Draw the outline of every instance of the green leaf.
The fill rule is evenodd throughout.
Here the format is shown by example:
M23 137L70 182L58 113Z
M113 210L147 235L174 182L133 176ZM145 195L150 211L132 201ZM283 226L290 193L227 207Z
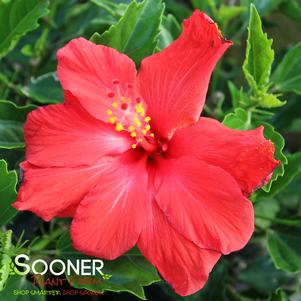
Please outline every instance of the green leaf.
M143 286L149 285L153 283L161 280L153 266L135 249L122 256L112 261L104 260L104 268L102 269L105 274L112 275L110 279L106 279L100 284L95 285L87 284L79 284L73 283L72 285L77 288L84 288L93 291L99 291L129 292L144 300L145 296ZM69 234L65 233L57 242L57 248L59 252L59 256L63 259L75 260L79 258L91 258L80 253L73 249L70 239Z
M272 80L275 84L276 89L282 92L294 92L301 95L301 84L300 86L301 78L301 43L299 43L296 45L287 52L283 59L277 67L275 71L272 75Z
M22 88L22 91L25 95L33 100L43 104L58 103L62 103L64 99L63 91L55 73L48 73L36 78L31 79L30 83Z
M242 88L240 89L237 88L233 82L229 80L227 83L228 83L228 87L231 95L232 106L234 110L235 109L241 106L243 106L248 105L249 101L248 97L247 96L243 91Z
M130 57L139 65L140 61L145 57L152 54L156 48L159 34L159 30L162 18L164 7L161 0L145 0L139 4L135 1L131 2L122 18L118 22L117 24L113 25L105 32L101 36L97 32L91 37L91 41L97 44L103 44L114 48L121 52L126 54Z
M10 266L9 266L11 261L12 237L12 230L9 230L5 232L0 232L0 293L4 289L8 278L10 273Z
M18 181L17 175L15 171L8 171L7 167L7 163L3 160L0 160L0 200L1 200L0 205L0 226L2 226L6 224L15 216L17 212L11 205L15 200L17 195L16 190L17 181Z
M277 180L279 176L280 177L284 175L284 170L285 170L284 166L289 162L283 152L285 144L285 140L284 139L273 127L273 126L267 123L261 122L254 122L254 126L257 127L261 125L265 126L264 127L264 137L272 141L275 147L275 154L274 156L276 159L281 161L278 167L274 170L273 175L269 183L262 187L262 188L265 192L269 192L271 188L273 182Z
M49 13L48 6L48 1L42 0L7 0L9 1L0 0L0 58L6 55L9 51L13 49L18 42L21 37L25 35L29 31L36 29L39 25L38 20Z
M235 129L244 130L249 129L251 125L250 114L250 113L241 108L236 108L234 112L226 115L223 121L223 124L230 128Z
M46 301L46 297L42 295L39 295L39 291L37 287L33 286L33 284L24 277L16 276L11 276L8 280L6 287L4 291L0 293L0 299L2 300L17 301ZM14 291L18 292L22 291L23 293L14 294ZM27 290L28 294L25 294Z
M264 93L264 94L259 96L258 99L258 104L260 107L267 108L271 108L280 107L286 104L286 101L282 101L279 99L278 99L276 95L272 94Z
M246 268L239 273L238 279L245 283L249 285L254 289L264 295L269 296L281 285L289 283L292 279L292 277L286 273L282 271L277 270L274 266L272 260L266 257L263 257L253 262L248 264Z
M90 1L99 7L100 7L109 13L117 19L119 19L124 13L127 7L128 6L124 3L114 3L113 1L109 0L92 0Z
M287 296L283 290L281 289L277 289L274 295L267 300L270 301L289 301L289 300Z
M186 19L190 17L192 13L192 11L184 2L176 0L165 0L164 2L166 6L166 12L173 14L177 19L177 20L181 22L184 19ZM212 0L208 0L208 2L210 1Z
M300 233L290 233L290 234L273 231L272 230L267 233L266 239L268 251L274 263L276 268L281 269L287 272L301 272L301 250L300 237Z
M248 30L248 34L246 55L245 60L243 64L243 69L246 79L250 85L251 89L255 91L265 89L268 84L271 67L272 63L274 59L274 52L271 47L273 41L268 39L266 34L263 33L261 21L260 17L254 5L251 5L251 9L250 20Z
M181 31L181 27L177 20L173 15L169 14L167 16L163 16L163 21L161 25L160 35L159 37L158 48L163 49L170 45L171 41L172 42L180 35Z
M0 100L0 148L9 149L20 148L24 147L23 129L23 125L29 112L30 112L37 107L31 105L19 107L13 103L5 100Z
M219 8L216 14L216 16L217 20L221 23L224 23L229 21L234 18L239 16L241 14L247 10L247 8L243 6L239 6L231 5L232 6L222 4Z
M268 197L272 197L276 195L285 189L288 185L297 175L301 173L301 152L298 152L293 154L289 154L287 157L288 163L286 167L285 166L285 171L284 175L275 182L272 186L269 192Z

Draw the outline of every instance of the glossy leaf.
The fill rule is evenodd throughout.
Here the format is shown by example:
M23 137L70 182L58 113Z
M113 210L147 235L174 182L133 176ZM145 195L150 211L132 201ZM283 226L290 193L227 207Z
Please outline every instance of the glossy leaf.
M250 117L250 113L241 108L236 108L234 112L226 115L223 121L223 124L230 128L234 129L243 130L250 129L251 123Z
M91 0L91 2L92 2L109 13L117 19L119 19L124 13L127 7L128 6L124 3L114 3L114 1L108 0Z
M231 96L232 105L233 109L235 109L241 106L244 106L248 104L249 102L249 100L247 96L243 91L242 88L238 89L232 81L228 81L228 86Z
M38 20L42 17L48 14L48 1L44 0L11 0L5 1L1 0L0 3L0 58L6 55L16 45L20 38L28 32L33 30L39 26Z
M25 106L20 107L11 102L3 100L0 100L0 148L9 149L20 148L24 147L23 129L23 125L26 119L28 113L35 109L35 106L31 105Z
M181 27L177 20L173 15L169 14L168 15L163 17L163 21L161 25L161 27L158 45L159 48L162 49L166 48L172 42L178 37L181 31Z
M118 22L117 24L111 26L109 30L100 35L96 33L90 38L94 43L106 45L114 48L126 54L130 57L138 64L145 57L153 53L157 45L160 25L162 20L162 16L164 7L161 0L145 0L139 4L135 1L131 2L122 18Z
M246 56L243 66L243 70L246 78L251 88L255 91L259 89L263 89L267 86L271 69L271 66L274 59L274 52L271 47L272 43L272 40L268 39L266 34L263 31L260 17L254 5L251 5L251 9L250 20L248 30L248 34Z
M176 17L176 19L180 21L184 19L186 19L192 14L192 10L188 7L184 1L172 0L165 0L164 2L166 6L166 11L172 14ZM208 3L213 1L211 0L202 0L202 2L208 1Z
M160 281L160 279L154 267L136 250L133 250L113 261L104 260L104 265L103 272L108 275L112 275L110 279L106 279L100 284L95 285L87 284L78 285L76 284L72 284L77 288L84 288L92 291L96 291L100 292L103 291L126 292L131 293L142 299L146 298L142 287ZM57 243L57 248L59 252L59 256L63 259L91 258L84 255L74 250L71 244L70 238L68 233L65 233L59 240Z
M258 103L260 107L265 108L271 108L280 107L286 104L286 102L285 101L281 101L276 95L267 93L265 93L258 98Z
M230 6L222 4L219 8L216 14L216 16L219 22L225 23L231 20L232 19L237 17L243 13L247 10L247 8L243 6L238 6L232 5Z
M22 88L22 91L26 96L35 101L43 104L58 103L62 103L64 99L63 92L59 82L55 73L48 73L39 77L31 79L29 84Z
M296 45L287 52L283 59L277 67L275 71L272 75L272 80L275 84L276 89L281 92L294 92L301 95L301 84L300 86L301 78L301 43L299 43Z
M11 205L15 200L17 195L16 191L17 179L18 181L17 175L15 171L8 171L7 167L7 163L3 160L0 160L0 201L0 226L2 226L6 224L15 216L17 212Z
M301 272L301 250L300 237L300 233L285 233L273 231L272 230L267 233L266 241L267 239L267 247L270 254L276 267L285 271L290 272Z

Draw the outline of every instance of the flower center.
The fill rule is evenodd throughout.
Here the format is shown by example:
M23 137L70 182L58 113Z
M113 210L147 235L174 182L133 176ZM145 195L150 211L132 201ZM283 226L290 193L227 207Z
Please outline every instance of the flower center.
M146 115L146 108L144 103L141 97L136 95L135 91L131 84L127 84L125 93L121 94L121 92L119 80L116 79L112 81L116 88L115 92L112 91L108 92L108 97L112 99L111 109L110 107L106 112L108 116L108 122L115 126L115 130L119 132L124 131L128 132L133 139L132 149L135 149L139 145L149 152L155 152L158 147L154 134L151 130L151 127L149 123L152 117Z

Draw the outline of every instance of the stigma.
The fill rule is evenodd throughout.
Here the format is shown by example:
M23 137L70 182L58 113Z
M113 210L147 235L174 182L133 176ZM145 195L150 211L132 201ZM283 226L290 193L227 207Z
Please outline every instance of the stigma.
M136 94L133 85L127 83L125 93L121 94L121 92L119 80L113 80L113 84L115 87L115 92L111 91L108 92L108 97L112 100L111 105L106 111L108 123L112 124L117 132L121 132L123 131L128 132L129 136L133 139L132 149L135 149L139 146L150 152L156 151L157 147L154 133L151 130L151 124L150 126L151 117L146 114L146 107L142 97Z

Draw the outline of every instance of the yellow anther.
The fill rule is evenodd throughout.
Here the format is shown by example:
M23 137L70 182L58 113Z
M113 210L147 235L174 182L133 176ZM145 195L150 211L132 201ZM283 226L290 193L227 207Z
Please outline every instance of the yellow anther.
M137 105L134 107L136 112L139 113L140 111L140 107L141 106Z
M137 127L141 127L141 122L138 117L134 117L133 121L134 123Z
M151 133L150 136L153 137L154 137L154 133Z
M132 146L132 149L136 149L137 145L136 144L132 144L131 148Z
M141 142L142 142L142 138L140 138L136 141Z
M147 134L147 130L145 129L142 130L143 135L146 135Z
M134 138L135 137L137 136L136 132L132 132L131 131L130 136Z
M129 132L130 131L131 132L135 130L135 127L131 125L128 127Z
M113 124L116 122L117 118L116 116L113 116L109 118L109 122Z
M145 115L145 110L142 108L140 112L140 114L143 118Z
M123 125L119 122L118 122L115 127L115 130L118 131L122 131L124 129Z
M151 128L151 127L148 123L145 128L148 132Z
M112 110L108 109L107 111L107 115L112 115L113 111L112 113Z
M149 122L151 119L151 117L150 116L146 116L144 119L145 122Z
M145 116L145 111L142 103L138 103L135 107L136 114L137 113L141 115L141 116Z
M113 108L118 108L118 103L117 102L113 102L112 105Z

